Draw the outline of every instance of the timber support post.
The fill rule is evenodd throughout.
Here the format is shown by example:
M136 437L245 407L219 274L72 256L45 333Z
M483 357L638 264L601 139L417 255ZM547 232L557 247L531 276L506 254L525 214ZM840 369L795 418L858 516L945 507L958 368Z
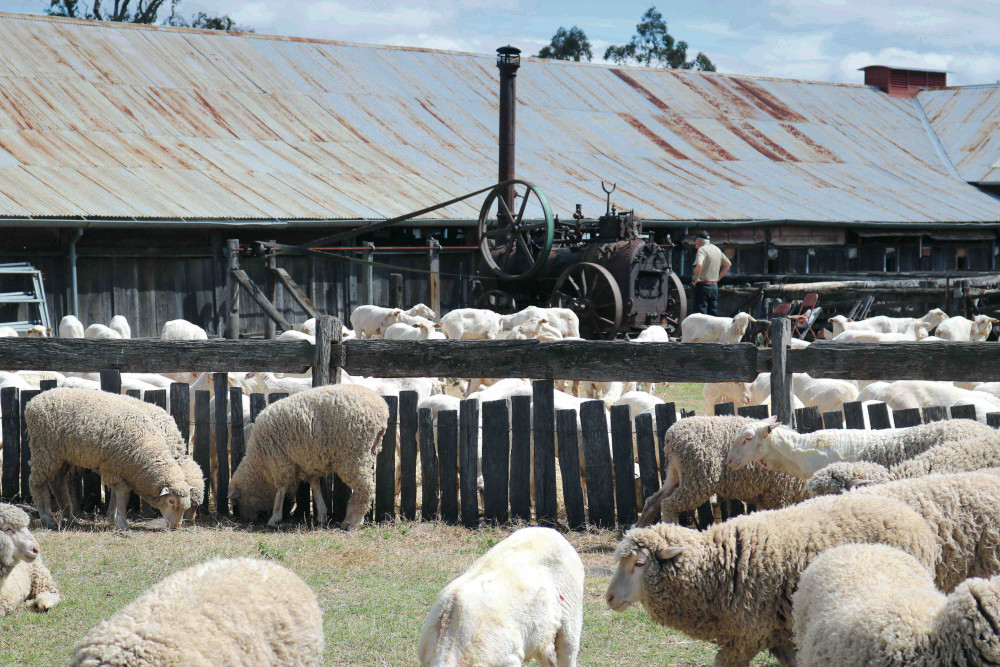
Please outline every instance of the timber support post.
M403 308L403 276L399 273L391 273L390 278L389 303L389 308Z
M373 267L371 263L374 257L375 244L372 242L364 242L365 249L362 254L363 258L366 263L361 265L362 279L362 285L361 304L370 305L374 304L374 290Z
M267 284L269 301L277 310L277 281L274 272L276 265L276 255L272 249L266 256L265 263L268 270L268 280ZM273 318L269 317L265 319L265 336L268 340L276 338L276 324ZM270 240L269 243L275 243L275 240Z
M791 324L788 318L784 317L772 318L770 332L772 361L771 368L771 388L772 414L776 415L781 423L792 427L792 377L787 368L787 352L788 342L791 337Z
M239 339L240 328L239 305L240 284L234 275L234 271L238 271L240 267L239 254L239 239L227 239L224 255L227 259L226 286L226 308L225 337L229 339Z
M428 288L428 306L440 317L441 308L440 287L440 253L441 247L438 239L431 239L428 241L429 265Z

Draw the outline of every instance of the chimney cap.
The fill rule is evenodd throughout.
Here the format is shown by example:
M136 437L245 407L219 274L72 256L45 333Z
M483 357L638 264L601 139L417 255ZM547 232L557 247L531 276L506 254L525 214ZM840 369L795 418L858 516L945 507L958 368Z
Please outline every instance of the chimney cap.
M858 71L865 71L869 69L880 68L884 68L894 70L937 73L953 73L949 70L918 67L908 67L888 65L880 65L876 64L858 68Z
M518 55L522 52L520 49L509 44L508 45L502 46L496 49L497 53L503 55Z

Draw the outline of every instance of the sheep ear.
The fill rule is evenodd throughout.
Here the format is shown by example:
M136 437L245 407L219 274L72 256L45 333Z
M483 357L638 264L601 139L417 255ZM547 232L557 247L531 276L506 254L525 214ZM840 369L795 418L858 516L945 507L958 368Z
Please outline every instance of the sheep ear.
M685 551L685 547L679 546L672 546L670 547L661 547L656 550L655 555L656 558L661 561L671 560L675 558Z
M867 486L873 484L872 480L866 479L855 479L846 481L845 488L849 490L859 487Z
M230 491L227 498L232 499L237 499L241 497L241 492L238 487L231 490Z

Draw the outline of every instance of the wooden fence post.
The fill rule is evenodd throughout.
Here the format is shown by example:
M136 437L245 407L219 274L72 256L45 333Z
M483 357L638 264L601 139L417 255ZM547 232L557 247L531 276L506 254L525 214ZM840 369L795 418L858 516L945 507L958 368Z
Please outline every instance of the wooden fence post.
M167 390L162 389L158 390L146 390L143 396L144 402L155 405L165 411L167 406ZM139 508L143 515L148 518L155 518L157 514L156 510L145 501L138 498ZM138 494L133 494L130 498L130 505L132 499ZM110 498L110 493L108 493L106 487L106 494Z
M233 271L239 270L240 266L239 249L239 239L227 239L224 254L226 261L226 309L227 315L225 323L225 337L229 339L239 339L240 333L240 284L233 275Z
M214 419L216 439L217 465L217 489L218 489L216 510L219 515L228 517L229 513L228 487L230 474L229 469L229 427L230 417L228 405L228 393L229 385L227 373L215 373L213 377L214 387L215 412Z
M869 423L872 429L890 429L892 425L889 419L887 404L879 402L868 405Z
M823 425L823 429L829 430L832 429L843 429L843 416L841 411L829 411L822 414Z
M141 400L142 392L137 389L135 390L129 389L125 390L124 394L129 397Z
M975 405L955 405L950 408L950 414L952 419L967 419L976 420L977 418Z
M665 452L665 434L674 423L676 423L677 418L675 402L660 404L655 407L655 418L657 442L657 457L659 461L660 480L661 484L665 480L668 464Z
M625 405L615 405L610 410L611 430L613 454L613 466L615 478L615 491L616 505L618 524L628 526L635 522L636 518L632 423L630 406Z
M274 249L268 249L265 258L265 265L267 269L267 281L268 299L275 309L278 310L277 295L277 286L278 282L275 275L276 263L276 255ZM270 317L265 317L265 338L273 340L276 336L276 322ZM276 243L273 239L268 243Z
M390 273L389 306L391 308L403 308L403 275L399 273Z
M923 414L923 421L925 424L937 421L942 421L948 419L948 409L942 406L932 406L923 408L922 412Z
M372 242L364 242L363 245L366 249L362 251L362 259L369 263L361 264L360 270L362 278L361 291L361 300L362 304L371 305L375 305L374 292L373 267L371 263L374 259L373 255L376 245Z
M605 403L600 400L584 401L579 408L583 435L586 470L588 513L590 524L602 527L613 527L615 522L612 468L609 447L608 428L605 416Z
M822 417L816 405L795 410L795 416L796 430L800 433L810 433L823 429L823 424Z
M510 509L512 516L525 522L531 521L531 404L531 396L511 396L511 442L509 488Z
M535 380L532 384L533 409L534 477L536 512L536 521L541 525L554 525L557 518L557 503L555 477L555 441L554 384L552 380Z
M263 393L252 393L250 396L250 418L251 422L256 422L258 416L265 408L267 404L266 397Z
M1000 412L991 412L986 414L986 419L989 426L996 429L1000 427Z
M440 252L441 246L437 239L431 239L427 241L429 257L428 258L429 267L428 282L428 305L435 313L440 315L441 311L440 288Z
M30 469L30 440L24 416L25 408L32 398L41 392L35 390L21 390L20 395L20 407L19 411L20 419L20 474L21 478L20 489L21 502L30 503L32 498L29 485ZM100 494L100 476L95 473L91 473L96 479L96 486L91 487L96 490L98 502Z
M465 399L460 404L459 427L459 477L462 524L467 527L477 527L479 522L478 510L477 465L479 430L479 408L477 399Z
M230 397L230 437L231 441L230 454L232 465L232 472L236 471L245 454L244 427L245 420L243 410L243 394L241 389L237 387L231 387L229 391Z
M0 388L0 428L2 428L3 454L2 481L0 481L0 496L6 502L11 502L20 494L20 436L21 432L20 419L20 390L15 387Z
M338 383L340 378L334 379L331 367L332 360L331 353L331 344L340 342L342 337L342 329L339 319L326 315L317 318L314 352L314 360L312 368L312 386L316 387ZM339 358L336 365L339 376Z
M418 414L419 453L421 470L421 520L426 521L434 520L438 513L438 492L439 470L434 438L433 411L429 408L420 408Z
M203 475L210 486L212 478L210 463L210 431L211 427L210 414L210 407L211 393L206 390L197 390L195 394L195 422L193 456L196 463L201 467ZM207 511L208 503L206 499L205 506Z
M659 487L657 469L652 414L644 413L636 416L634 421L635 425L635 433L641 484L641 492L643 500L651 496Z
M440 474L440 506L441 520L452 525L458 523L459 512L458 497L458 410L443 410L438 413L438 458Z
M714 407L714 412L715 416L735 416L735 406L733 402L725 402L727 403L716 404Z
M44 392L55 388L59 385L56 380L43 380L45 379L39 381L39 391Z
M759 420L767 419L769 415L768 405L753 405L751 406L745 406L737 409L737 415L743 417Z
M502 399L495 401L489 401L482 404L482 437L483 441L482 466L484 481L484 502L483 513L486 520L498 523L505 523L508 518L509 496L509 447L510 427L507 401Z
M190 387L187 383L179 382L173 382L170 386L170 412L180 432L184 442L185 454L189 454L190 450L189 446L191 430L190 429Z
M784 317L777 317L772 319L770 330L770 337L772 345L771 388L771 395L772 413L777 416L780 423L792 426L792 380L791 375L787 370L787 345L791 335L791 328L790 321Z
M921 417L919 408L911 408L909 409L903 409L893 410L892 415L892 422L895 428L903 428L921 425Z
M586 524L586 518L581 481L579 454L579 436L577 428L577 414L575 410L557 410L556 415L558 440L560 455L559 460L563 489L564 505L567 516L567 523L570 529L577 530L584 528Z
M386 431L383 437L382 448L377 456L376 465L375 522L391 521L395 519L395 493L396 471L395 465L397 434L398 396L383 396L389 411L389 418Z
M865 424L863 406L862 402L854 401L845 403L842 405L844 418L846 429L865 429Z
M400 463L401 488L400 509L400 515L407 520L412 521L416 519L416 469L418 448L417 443L417 410L418 396L415 391L402 391L399 395Z

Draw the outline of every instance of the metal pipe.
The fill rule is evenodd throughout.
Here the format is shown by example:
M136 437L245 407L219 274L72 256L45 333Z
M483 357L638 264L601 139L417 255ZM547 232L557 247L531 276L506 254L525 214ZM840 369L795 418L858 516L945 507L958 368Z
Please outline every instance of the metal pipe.
M70 267L71 301L71 311L74 316L79 317L78 292L77 259L76 244L82 236L84 232L84 228L76 228L71 236L68 255Z
M500 72L499 111L499 132L498 181L502 182L516 178L515 173L516 73L520 65L519 61L520 49L508 45L497 48L497 66ZM504 192L503 197L507 205L507 210L514 211L514 186L508 186Z

